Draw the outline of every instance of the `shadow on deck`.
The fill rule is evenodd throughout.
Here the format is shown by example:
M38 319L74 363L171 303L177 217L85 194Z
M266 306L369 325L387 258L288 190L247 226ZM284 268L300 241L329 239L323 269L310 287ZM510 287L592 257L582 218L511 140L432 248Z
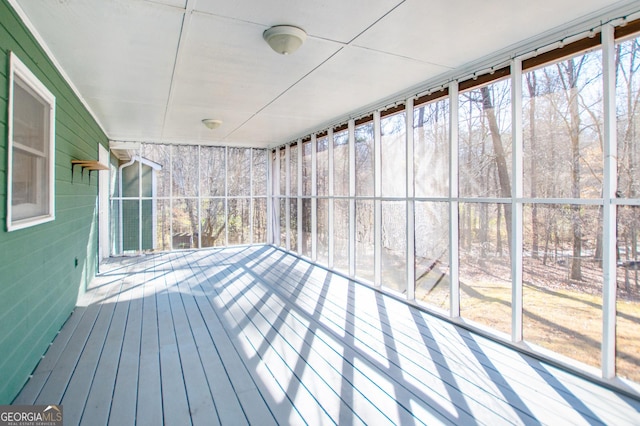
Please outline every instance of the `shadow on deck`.
M71 315L14 404L63 404L66 424L343 424L639 424L640 403L438 319L394 299L273 248L266 246L178 252L109 260Z

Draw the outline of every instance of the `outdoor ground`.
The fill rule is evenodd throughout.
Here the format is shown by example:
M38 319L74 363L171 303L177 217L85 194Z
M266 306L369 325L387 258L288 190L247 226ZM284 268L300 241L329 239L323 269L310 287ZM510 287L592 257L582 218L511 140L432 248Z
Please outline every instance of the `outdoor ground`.
M549 261L544 265L541 259L527 258L524 267L523 290L523 338L527 341L594 367L600 367L601 358L600 347L602 339L602 271L594 261L584 259L582 263L583 281L569 280L568 265ZM495 261L487 260L481 263L471 261L462 263L460 276L461 288L461 316L508 334L511 329L511 288L509 267L498 257ZM629 271L629 281L625 281L624 269L618 270L617 330L617 370L619 375L640 383L640 289L635 280L636 271ZM448 277L444 277L429 293L419 285L416 291L418 299L442 309L447 309L449 293Z

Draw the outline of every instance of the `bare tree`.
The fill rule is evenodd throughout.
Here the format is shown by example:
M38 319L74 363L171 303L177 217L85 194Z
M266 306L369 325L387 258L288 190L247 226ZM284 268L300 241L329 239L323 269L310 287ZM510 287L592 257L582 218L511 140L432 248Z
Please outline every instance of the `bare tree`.
M638 127L640 119L640 90L639 86L640 74L640 46L639 39L635 38L617 45L616 56L617 107L618 125L618 196L626 198L638 198L640 194L640 157L638 139ZM623 246L618 248L618 258L623 257L625 264L638 260L638 235L640 231L640 215L637 207L631 206L624 208L620 208L618 216L618 243ZM629 269L625 268L625 287L629 292ZM638 280L638 268L635 271L636 289ZM622 248L625 253L619 253Z
M559 78L564 90L569 111L569 115L565 120L569 132L571 152L571 161L570 165L571 173L571 198L578 199L581 195L581 187L580 137L581 121L579 107L579 99L578 78L587 55L584 55L578 58L571 58L563 62L557 64ZM571 267L570 278L581 282L582 278L581 258L582 252L582 229L581 225L582 221L580 205L571 205L572 217L573 249Z
M530 101L529 111L530 141L530 148L532 153L538 149L537 144L536 117L535 118L537 90L537 80L536 73L531 72L526 74L526 80ZM538 235L538 205L534 203L531 210L532 247L532 256L537 259L539 250ZM537 198L537 169L535 166L534 156L532 154L530 167L531 193L531 198Z
M511 198L511 190L510 179L501 134L495 112L494 102L489 91L489 87L485 86L481 88L483 110L487 120L491 137L493 150L499 183L499 193L502 198ZM509 203L504 203L503 206L506 225L507 239L509 246L509 252L511 257L511 225L512 221L511 206Z

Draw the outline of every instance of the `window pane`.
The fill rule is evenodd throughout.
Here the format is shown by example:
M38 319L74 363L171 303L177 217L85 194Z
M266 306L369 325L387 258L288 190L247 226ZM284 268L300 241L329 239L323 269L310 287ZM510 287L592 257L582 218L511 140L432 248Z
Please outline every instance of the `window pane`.
M154 185L155 181L154 179L155 171L152 167L147 164L142 164L140 168L141 192L141 197L150 198L156 196L155 191Z
M125 231L124 239L138 240L138 234L142 232L142 249L168 250L171 246L169 238L173 238L173 248L196 248L198 244L198 196L207 197L203 200L200 223L203 228L203 247L222 246L226 244L227 232L225 221L229 223L228 236L230 244L247 244L251 242L251 220L253 220L254 242L263 244L266 239L266 201L263 197L254 201L248 198L252 185L254 193L266 193L266 151L258 149L229 148L227 155L225 147L195 146L177 146L153 144L142 144L142 179L143 195L142 230L137 226ZM123 197L139 197L138 176L140 172L139 162L123 169L122 177ZM225 180L230 181L229 188L232 197L242 197L229 200L227 216L225 212ZM169 171L173 176L173 208L170 212ZM224 177L228 155L229 165L236 171ZM174 235L170 236L170 223L173 227ZM221 198L209 198L213 193ZM191 197L180 196L187 192ZM133 233L129 238L126 232ZM174 163L169 163L173 156Z
M311 257L312 227L312 200L308 198L303 198L302 201L302 253L300 253L304 256Z
M329 201L325 198L319 199L317 201L317 261L324 265L328 265L328 253L329 243L328 238L329 226L328 217Z
M290 185L291 189L290 196L297 196L298 192L298 146L296 145L290 148L290 166L289 170L290 176Z
M10 151L11 160L5 177L8 185L4 192L10 192L9 207L6 215L8 231L52 220L54 216L53 206L55 198L52 189L54 184L53 177L54 166L52 152L54 138L52 124L55 114L55 97L37 79L18 58L10 54L11 67L6 67L12 71L11 76L13 80L11 89L12 97L3 99L8 101L8 109L11 120L8 124L8 134L11 138L6 146Z
M122 200L122 207L123 250L124 252L133 251L138 251L140 247L139 234L140 229L139 224L139 200Z
M246 196L250 195L251 184L250 180L251 162L251 149L247 148L228 148L228 174L227 178L228 190L228 195L233 196Z
M198 190L198 146L189 146L175 145L173 149L172 178L173 182L173 197L197 196ZM205 172L203 176L207 176Z
M112 253L118 255L122 255L121 247L120 242L121 242L120 221L120 200L112 200L110 204L111 204L110 217L110 233L111 241Z
M419 106L414 109L414 155L415 197L448 196L449 188L449 160L450 156L449 133L449 100L447 99Z
M618 375L640 383L639 356L640 348L640 214L638 206L618 207L617 240L618 253L620 257L617 270L617 310L616 331L617 335L616 366Z
M603 277L600 261L595 259L602 224L598 206L560 205L539 204L534 211L533 205L524 205L523 278L523 336L525 340L595 367L600 366L600 351L602 327L602 289Z
M45 215L49 213L49 189L48 185L49 167L48 163L46 159L14 148L13 155L12 178L12 220L18 220Z
M328 173L328 139L326 136L317 139L317 196L329 196L328 186L329 188Z
M415 202L415 278L416 300L423 302L435 307L448 310L450 302L449 296L450 292L449 257L449 215L447 203L424 202Z
M198 248L198 203L196 199L173 199L172 237L174 249Z
M287 198L276 198L279 208L279 230L280 232L278 238L279 243L278 245L283 248L286 248L286 231L287 227L286 206Z
M140 221L142 236L142 245L141 250L148 251L155 249L154 245L156 238L156 227L157 223L155 218L154 201L150 199L143 199L141 202L141 223Z
M281 148L277 156L277 160L279 163L279 195L288 195L286 191L287 166L286 161L286 152L285 148Z
M290 247L291 251L297 252L298 223L297 213L298 199L294 198L289 200L290 206Z
M478 203L462 203L459 210L459 271L460 293L460 310L463 317L506 333L511 333L511 265L509 251L509 232L510 226L506 225L505 216L510 216L510 204Z
M337 199L334 202L334 269L343 273L349 273L349 200Z
M302 170L303 195L311 196L312 192L312 151L312 146L311 142L304 142L302 146L303 146L303 159Z
M381 254L382 266L382 285L402 293L406 293L406 203L398 201L382 201L382 247Z
M267 202L266 198L253 198L253 243L260 244L266 243L267 225L266 215L267 207Z
M619 197L628 198L640 198L640 128L638 124L640 120L640 70L638 66L640 59L640 38L635 38L619 44L617 48L618 56L616 76L617 76L616 101L618 141L618 185Z
M201 196L225 196L225 148L221 147L208 147L202 146L200 150L200 188Z
M345 130L334 134L334 149L333 153L334 161L334 195L339 196L349 196L349 165L348 142L348 131Z
M241 244L250 244L250 200L247 198L241 198L237 199L228 199L228 245Z
M206 247L225 246L225 231L225 208L223 199L206 199L201 201L201 218L202 240L202 247ZM176 248L175 243L175 238L174 241L174 248ZM176 231L174 227L174 233Z
M253 176L253 180L252 184L254 196L265 196L267 193L267 151L263 149L252 149L253 161L253 166L252 170Z
M356 179L356 196L374 196L374 180L373 176L374 170L374 135L373 122L372 122L355 127L355 157Z
M406 123L404 112L382 118L381 123L381 150L382 182L382 197L406 197Z
M155 226L156 227L155 234L155 250L166 251L171 250L170 241L171 243L170 225L171 217L170 204L169 200L157 200L155 203L155 213L156 217L153 219L156 221Z
M640 207L632 206L618 207L617 242L619 260L617 274L616 367L618 375L640 383L640 374L638 354L640 350L640 279L639 275L640 265L639 247L640 233ZM639 38L621 42L617 49L617 95L618 165L618 197L640 199L640 130L637 124L640 118L640 73L638 67L640 51Z
M48 156L49 132L49 107L47 102L43 99L34 91L18 76L14 74L13 113L13 141L28 148L30 148L38 152L40 156Z
M156 191L155 193L157 197L170 197L170 145L150 144L143 144L142 147L143 158L158 164L161 168L155 171Z
M123 168L122 166L121 173L122 197L138 197L139 195L140 186L138 178L140 173L140 165L137 161Z
M460 196L467 197L511 197L511 123L510 80L503 80L486 86L468 91L460 94L459 125L459 186Z
M595 51L528 72L523 75L524 139L524 194L533 198L599 198L602 194L603 164L602 153L602 68L600 51Z
M356 276L363 279L373 282L375 269L374 264L374 202L366 199L361 201L356 201Z

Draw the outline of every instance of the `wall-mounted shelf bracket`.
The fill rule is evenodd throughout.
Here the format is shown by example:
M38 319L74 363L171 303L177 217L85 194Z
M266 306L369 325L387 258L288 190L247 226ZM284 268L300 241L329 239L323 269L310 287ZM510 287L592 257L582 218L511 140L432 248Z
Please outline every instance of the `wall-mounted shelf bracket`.
M72 171L72 183L73 181L74 170L75 166L81 166L81 179L83 176L85 170L89 171L89 185L90 183L91 175L91 171L98 170L109 170L109 167L103 164L96 160L71 160L72 167L71 165Z

